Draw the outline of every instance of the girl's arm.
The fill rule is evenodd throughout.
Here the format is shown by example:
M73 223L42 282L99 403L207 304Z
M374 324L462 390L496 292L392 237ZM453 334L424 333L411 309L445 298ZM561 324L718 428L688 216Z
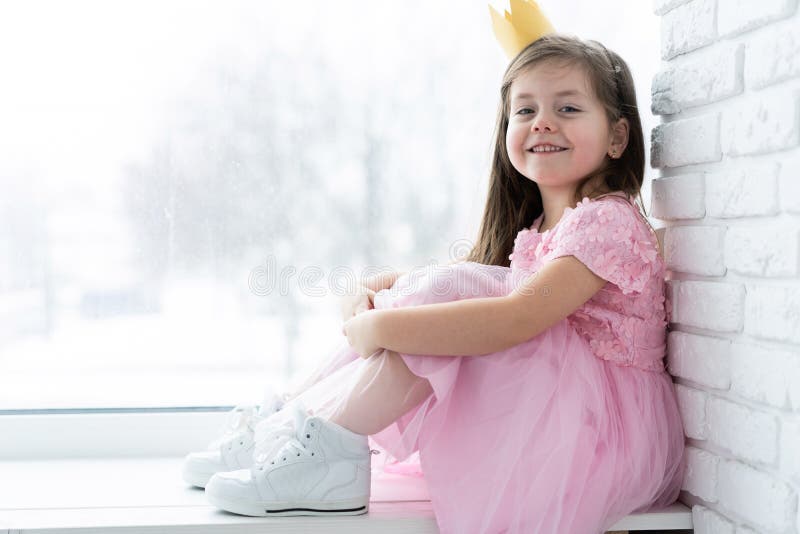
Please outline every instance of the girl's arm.
M573 312L604 286L606 282L573 256L565 256L551 261L507 296L469 299L453 302L373 311L375 344L386 349L408 354L472 356L496 352L521 343L539 334Z

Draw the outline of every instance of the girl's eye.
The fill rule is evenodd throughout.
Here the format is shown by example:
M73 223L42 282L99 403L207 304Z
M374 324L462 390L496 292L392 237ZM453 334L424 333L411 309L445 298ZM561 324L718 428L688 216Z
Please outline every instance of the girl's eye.
M561 109L561 111L565 111L569 113L576 112L580 111L580 110L572 106L563 106Z
M533 113L533 110L529 108L522 108L516 113L519 114L526 114Z

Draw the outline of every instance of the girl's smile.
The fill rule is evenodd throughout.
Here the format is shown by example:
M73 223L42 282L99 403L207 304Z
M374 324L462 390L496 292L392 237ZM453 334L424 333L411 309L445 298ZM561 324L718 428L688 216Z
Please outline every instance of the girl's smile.
M537 154L553 154L561 152L568 150L567 148L554 145L548 143L544 143L535 145L528 150L529 152Z

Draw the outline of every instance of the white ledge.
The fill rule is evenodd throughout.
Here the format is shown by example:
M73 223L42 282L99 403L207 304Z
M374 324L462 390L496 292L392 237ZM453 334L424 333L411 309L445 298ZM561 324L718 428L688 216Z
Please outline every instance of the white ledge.
M207 504L202 490L185 486L180 477L182 458L114 458L0 462L0 534L21 534L26 532L84 534L125 529L125 534L164 532L188 532L201 534L265 532L280 533L316 532L323 533L438 533L437 526L423 479L378 473L374 475L369 513L361 516L269 518L252 518L225 513ZM616 524L612 530L676 530L692 528L691 512L685 505L676 504L660 512L628 516Z

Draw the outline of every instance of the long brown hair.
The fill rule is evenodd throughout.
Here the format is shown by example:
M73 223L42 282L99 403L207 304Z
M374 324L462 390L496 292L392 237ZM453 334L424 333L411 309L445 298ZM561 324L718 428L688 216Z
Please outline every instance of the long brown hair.
M592 198L597 191L583 192L584 187L595 178L601 180L606 191L621 191L638 198L642 211L641 188L644 179L645 147L632 76L627 65L619 55L595 41L586 41L570 36L551 34L535 41L522 50L510 63L504 74L494 136L494 144L487 200L476 242L465 260L486 264L508 266L514 240L520 230L530 227L543 210L541 194L537 184L517 171L512 164L507 153L506 136L509 123L510 93L511 84L522 72L545 61L553 61L567 65L576 65L584 69L597 98L604 105L610 124L624 117L629 121L629 141L619 159L606 158L602 166L579 182L574 199L576 204L584 195Z

